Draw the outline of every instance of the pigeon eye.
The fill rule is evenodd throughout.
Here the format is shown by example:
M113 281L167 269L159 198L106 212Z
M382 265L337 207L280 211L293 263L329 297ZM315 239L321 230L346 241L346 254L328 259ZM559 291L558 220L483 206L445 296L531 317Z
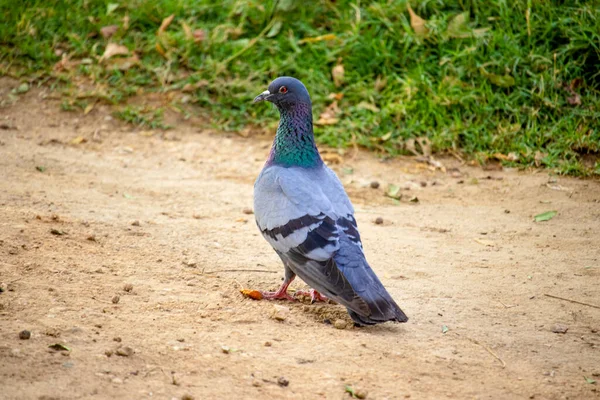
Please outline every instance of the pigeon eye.
M279 92L283 94L287 93L288 90L287 87L283 86L281 86L279 90Z

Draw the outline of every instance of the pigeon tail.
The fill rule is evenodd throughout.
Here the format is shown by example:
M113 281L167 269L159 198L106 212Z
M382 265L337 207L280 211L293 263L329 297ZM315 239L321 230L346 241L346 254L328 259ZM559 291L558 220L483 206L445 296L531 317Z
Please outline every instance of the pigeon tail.
M350 316L358 325L372 325L389 321L400 322L405 322L409 319L396 303L387 291L367 262L361 249L346 234L342 234L340 238L340 249L334 257L336 264L351 285L356 293L368 306L370 313L364 313L349 309L348 310Z

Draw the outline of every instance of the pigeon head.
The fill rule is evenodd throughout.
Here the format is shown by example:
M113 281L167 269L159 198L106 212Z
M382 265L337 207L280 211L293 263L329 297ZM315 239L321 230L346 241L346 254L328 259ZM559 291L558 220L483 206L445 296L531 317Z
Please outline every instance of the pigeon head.
M309 94L303 83L296 78L283 76L276 79L269 85L268 89L260 94L254 99L254 103L264 101L268 101L276 105L280 109L285 109L292 108L296 105L301 104L310 106L311 102Z

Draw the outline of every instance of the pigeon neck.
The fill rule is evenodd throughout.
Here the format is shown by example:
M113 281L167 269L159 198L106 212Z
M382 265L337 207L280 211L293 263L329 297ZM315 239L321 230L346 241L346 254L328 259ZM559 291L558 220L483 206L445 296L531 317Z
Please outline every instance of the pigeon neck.
M288 167L299 166L297 167L311 168L319 166L322 162L314 140L311 105L299 103L289 108L280 108L280 120L275 139L267 163Z

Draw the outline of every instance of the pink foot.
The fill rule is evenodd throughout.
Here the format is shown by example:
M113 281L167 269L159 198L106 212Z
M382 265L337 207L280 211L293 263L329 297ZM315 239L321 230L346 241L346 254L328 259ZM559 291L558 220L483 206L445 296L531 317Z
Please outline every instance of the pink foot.
M276 300L280 299L284 300L295 301L295 299L287 293L287 290L293 279L289 281L284 281L278 290L274 292L261 292L263 296L263 298L270 300Z
M298 295L305 296L310 296L311 300L311 303L318 301L328 302L328 298L317 291L313 289L308 290L310 291L300 290L295 292L294 296L300 296Z
M263 296L264 299L271 300L284 300L295 301L295 299L286 292L288 291L281 291L279 290L275 292L261 292Z

